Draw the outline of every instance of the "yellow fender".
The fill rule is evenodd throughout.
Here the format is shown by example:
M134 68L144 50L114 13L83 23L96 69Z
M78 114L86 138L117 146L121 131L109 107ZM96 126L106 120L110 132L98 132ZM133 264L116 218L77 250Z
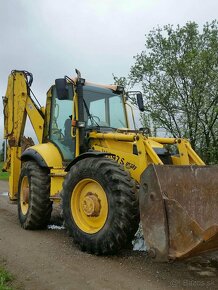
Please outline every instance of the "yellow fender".
M24 161L31 159L33 159L38 162L39 165L43 167L56 168L61 168L63 167L62 162L62 157L59 151L56 146L52 143L48 142L49 143L39 144L30 147L24 151L21 157L21 160Z

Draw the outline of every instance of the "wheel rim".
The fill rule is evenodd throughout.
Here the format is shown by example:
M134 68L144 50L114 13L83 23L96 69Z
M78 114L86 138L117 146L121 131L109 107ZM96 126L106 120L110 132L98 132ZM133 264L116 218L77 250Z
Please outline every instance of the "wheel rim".
M71 210L73 218L77 226L84 232L91 234L98 232L102 229L106 221L108 214L108 202L106 194L101 185L96 181L92 179L83 179L77 184L72 193L71 202Z
M27 214L29 207L29 184L28 177L26 176L24 176L22 180L20 191L20 203L22 214L25 215Z

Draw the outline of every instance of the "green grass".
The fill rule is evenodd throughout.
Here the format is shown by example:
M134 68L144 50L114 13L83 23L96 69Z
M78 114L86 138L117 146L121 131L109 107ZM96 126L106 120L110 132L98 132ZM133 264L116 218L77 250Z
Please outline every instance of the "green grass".
M10 287L10 284L13 280L14 279L12 275L5 270L4 268L0 267L0 290L12 290L14 289Z
M9 174L6 172L2 172L3 162L0 162L0 180L8 180ZM0 289L1 290L1 287Z

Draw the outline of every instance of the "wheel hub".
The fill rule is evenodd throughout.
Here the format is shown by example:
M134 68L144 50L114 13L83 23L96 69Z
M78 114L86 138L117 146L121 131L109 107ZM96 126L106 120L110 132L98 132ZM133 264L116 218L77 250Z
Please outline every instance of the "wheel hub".
M27 204L29 201L29 186L27 186L23 188L23 204Z
M101 208L101 206L100 201L98 197L95 193L89 192L88 192L84 199L82 203L82 207L85 214L90 217L95 217L99 216Z
M25 215L27 214L29 207L29 197L30 191L28 177L26 176L24 176L22 180L20 192L20 203L22 214Z
M106 222L108 215L108 211L109 209L107 195L102 187L96 180L89 178L84 178L79 181L74 188L71 197L71 211L73 219L78 228L83 232L89 234L94 234L100 231L104 226Z

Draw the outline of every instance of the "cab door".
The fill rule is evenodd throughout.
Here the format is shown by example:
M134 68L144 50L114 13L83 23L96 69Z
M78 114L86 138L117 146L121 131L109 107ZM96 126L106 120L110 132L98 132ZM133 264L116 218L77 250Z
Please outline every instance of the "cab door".
M73 99L73 88L69 84L68 89L68 95L63 99L58 98L57 90L55 85L52 89L51 106L50 114L49 135L49 140L57 146L62 155L63 161L72 161L75 157L75 143L76 141L74 136L73 138L71 133L72 125L72 113L74 108Z

